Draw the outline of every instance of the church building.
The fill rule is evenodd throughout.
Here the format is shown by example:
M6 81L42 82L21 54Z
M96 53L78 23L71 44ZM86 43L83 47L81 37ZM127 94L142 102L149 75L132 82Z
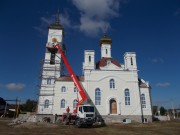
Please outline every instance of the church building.
M148 82L145 81L138 76L138 70L136 60L136 52L125 52L124 56L124 64L120 63L112 57L111 50L113 48L112 39L105 34L100 40L100 44L101 56L98 61L95 61L95 50L84 50L83 72L82 76L76 76L83 87L87 95L92 102L96 109L96 114L101 118L107 123L119 122L120 123L129 120L137 122L152 122L152 116L151 97L150 92L151 88ZM39 97L37 115L57 115L59 116L66 112L66 108L69 107L72 112L76 106L77 102L77 97L79 97L78 91L75 86L70 76L64 74L64 64L59 53L50 53L46 48L45 57L43 63L40 88L39 93ZM45 47L47 47L53 43L52 40L55 37L61 45L61 47L64 51L66 49L64 43L63 45L64 29L60 23L58 16L56 22L48 26L48 36L47 43Z

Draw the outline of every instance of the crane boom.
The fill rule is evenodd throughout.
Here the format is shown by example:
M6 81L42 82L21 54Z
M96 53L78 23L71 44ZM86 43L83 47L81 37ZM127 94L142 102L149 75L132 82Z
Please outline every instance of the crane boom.
M71 78L73 81L76 88L77 88L80 95L82 99L79 101L78 100L78 105L79 105L85 101L86 99L87 101L87 95L86 97L85 91L79 82L70 65L63 51L58 43L57 43L53 46L55 50L55 48L57 48L59 52L60 53L64 63L69 73Z

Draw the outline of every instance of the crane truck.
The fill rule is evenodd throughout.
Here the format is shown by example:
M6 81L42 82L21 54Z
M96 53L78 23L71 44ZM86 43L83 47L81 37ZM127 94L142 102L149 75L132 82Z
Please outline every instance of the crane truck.
M79 127L88 126L92 126L95 121L96 115L95 111L95 107L87 102L91 101L87 96L85 91L78 80L71 67L63 51L56 38L53 38L52 41L53 42L52 46L48 46L47 48L52 54L53 52L53 56L55 56L55 53L59 52L61 55L61 57L69 73L71 78L74 83L74 85L77 89L77 92L78 90L80 97L81 95L81 100L77 99L77 105L75 109L74 108L73 113L70 113L70 111L69 106L66 110L66 113L63 113L62 118L63 123L66 124L72 123L78 126Z

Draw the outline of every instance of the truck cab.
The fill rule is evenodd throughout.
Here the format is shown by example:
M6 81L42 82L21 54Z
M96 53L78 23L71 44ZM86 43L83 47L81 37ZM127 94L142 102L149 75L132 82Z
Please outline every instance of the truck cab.
M86 125L87 126L92 126L95 121L95 107L91 105L79 105L78 108L77 113L77 117L75 121L75 124L79 127Z

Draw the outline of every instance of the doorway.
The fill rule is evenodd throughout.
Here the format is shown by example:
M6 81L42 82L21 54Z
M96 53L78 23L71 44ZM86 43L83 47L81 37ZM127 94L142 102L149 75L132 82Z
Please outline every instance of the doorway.
M110 102L110 114L117 114L117 104L115 99L111 99Z

